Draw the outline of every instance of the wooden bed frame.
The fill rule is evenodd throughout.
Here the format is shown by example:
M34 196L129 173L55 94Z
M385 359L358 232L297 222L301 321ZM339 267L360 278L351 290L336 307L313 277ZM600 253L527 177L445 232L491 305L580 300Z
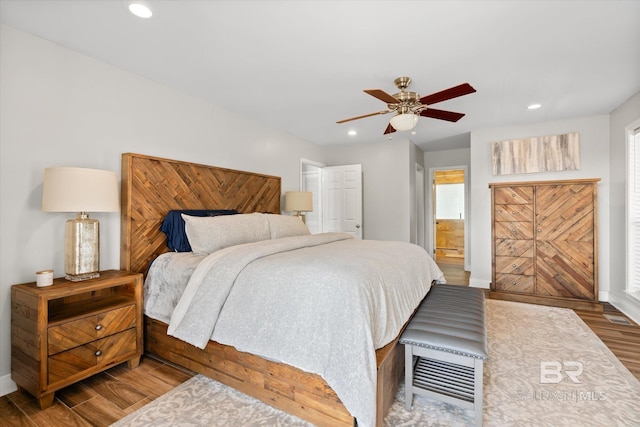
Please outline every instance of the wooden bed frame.
M276 177L130 153L124 153L122 157L121 269L146 273L151 262L160 254L168 251L165 235L159 230L167 211L174 209L235 209L242 213L261 212L280 213L281 179ZM321 377L282 363L274 362L210 340L204 351L166 334L168 324L145 317L145 351L239 390L277 408L320 426L355 426L355 420L343 405L335 393ZM383 427L383 419L393 402L404 367L404 349L397 339L376 352L378 369L376 426Z

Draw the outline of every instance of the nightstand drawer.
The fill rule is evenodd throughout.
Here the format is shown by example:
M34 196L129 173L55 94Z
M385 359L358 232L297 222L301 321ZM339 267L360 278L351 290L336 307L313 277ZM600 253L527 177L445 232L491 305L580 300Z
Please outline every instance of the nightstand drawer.
M136 304L130 304L130 305L95 315L89 316L83 318L53 326L48 329L48 354L52 355L70 349L125 330L136 326Z
M137 350L137 341L136 328L132 328L125 331L54 355L48 358L48 369L49 367L48 383L51 384L61 380L66 380L76 374L100 365L104 362L111 362L119 357L134 354Z

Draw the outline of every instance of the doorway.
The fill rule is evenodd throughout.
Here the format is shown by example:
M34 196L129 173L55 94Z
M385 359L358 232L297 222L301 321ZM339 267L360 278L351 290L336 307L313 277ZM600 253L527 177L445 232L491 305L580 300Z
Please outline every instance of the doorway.
M431 169L433 227L432 225L432 245L434 258L441 268L450 271L449 276L454 273L456 277L454 283L458 283L468 277L467 266L469 262L467 251L468 243L468 215L467 166Z
M313 211L306 213L306 224L312 234L335 231L348 233L357 239L363 239L362 184L362 168L361 164L336 166L329 166L306 159L301 159L300 174L301 174L300 189L312 193Z
M322 169L322 192L323 196L322 227L323 232L342 232L347 233L358 239L363 239L362 220L362 168L360 164L353 165L331 166Z

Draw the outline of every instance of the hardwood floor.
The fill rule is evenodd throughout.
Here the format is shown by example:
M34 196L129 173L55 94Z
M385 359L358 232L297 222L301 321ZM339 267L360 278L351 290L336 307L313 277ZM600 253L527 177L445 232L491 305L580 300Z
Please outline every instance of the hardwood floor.
M137 369L129 370L125 363L57 392L52 406L44 410L40 410L34 398L26 392L20 390L0 398L0 425L4 427L21 426L71 427L76 426L88 426L105 427L133 412L192 377L194 374L145 355Z
M468 285L469 281L470 273L464 270L464 258L441 255L437 255L436 262L442 271L448 283L453 284Z
M609 303L602 302L604 313L598 313L574 310L581 318L607 346L633 375L640 380L640 327ZM630 322L631 326L623 325L619 325L608 320L604 315L609 315L620 316Z
M57 393L53 406L44 410L39 409L34 398L25 392L19 391L0 397L0 425L4 427L25 426L69 427L76 426L107 426L155 399L193 376L192 373L150 357L144 356L138 369L130 370L123 364L62 390ZM630 326L611 323L603 314L611 314L626 317L611 305L603 302L604 313L575 311L581 318L635 376L640 380L640 326L632 322ZM468 285L469 274L463 271L461 260L455 259L437 260L450 284Z

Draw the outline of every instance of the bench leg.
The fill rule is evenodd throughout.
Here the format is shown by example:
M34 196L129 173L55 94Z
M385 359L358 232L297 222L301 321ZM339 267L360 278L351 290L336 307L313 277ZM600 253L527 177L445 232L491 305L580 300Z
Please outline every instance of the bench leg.
M411 410L412 405L413 393L413 345L405 345L405 408L407 411Z
M478 427L482 427L483 417L483 367L484 361L483 359L475 358L474 363L474 411L475 425Z

